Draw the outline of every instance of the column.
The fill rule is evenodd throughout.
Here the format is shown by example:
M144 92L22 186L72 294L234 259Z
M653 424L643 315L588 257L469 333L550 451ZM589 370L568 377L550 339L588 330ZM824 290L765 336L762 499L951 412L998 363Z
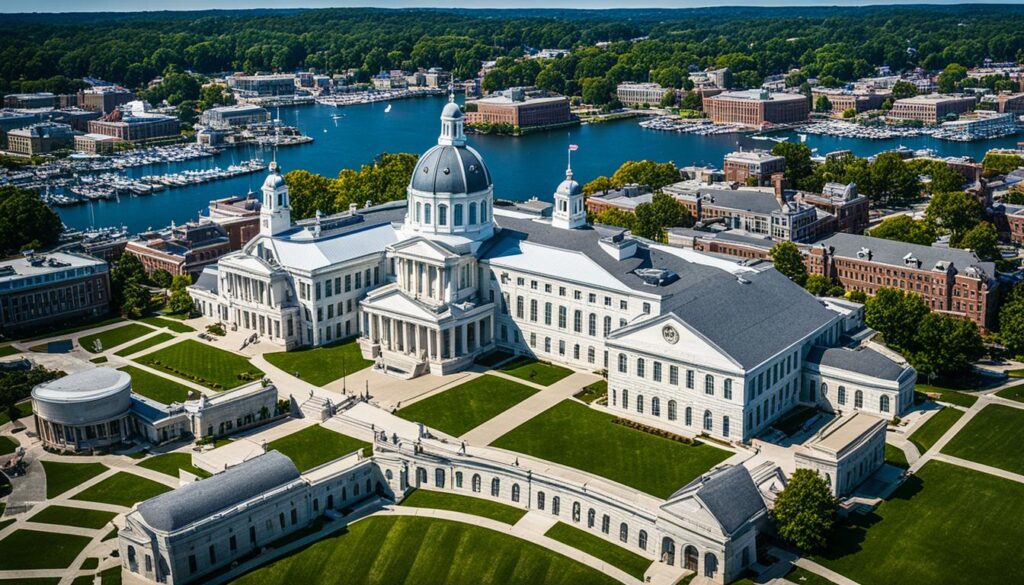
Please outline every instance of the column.
M448 354L449 358L455 358L455 335L456 331L454 327L447 330L449 331L448 346L449 350Z
M478 348L484 346L483 331L483 324L482 319L475 321L476 333L476 347Z
M468 329L471 324L467 323L461 326L461 343L463 354L469 354L468 341Z
M430 357L434 360L438 360L439 348L438 337L439 333L439 329L432 329L429 331L430 341Z

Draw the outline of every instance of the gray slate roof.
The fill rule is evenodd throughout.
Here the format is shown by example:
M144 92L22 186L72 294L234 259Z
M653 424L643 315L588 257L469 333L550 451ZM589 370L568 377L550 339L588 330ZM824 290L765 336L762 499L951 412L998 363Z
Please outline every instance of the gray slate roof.
M193 286L199 289L208 291L214 294L218 294L218 269L217 265L214 265L205 267Z
M854 350L842 348L827 348L819 346L814 346L806 358L807 362L840 369L881 379L895 381L907 370L908 366L901 365L882 354L869 348L861 348Z
M178 530L220 511L300 478L299 471L288 457L277 451L272 451L251 459L212 477L182 487L145 501L138 505L138 511L149 526L156 530L167 532Z
M439 145L430 149L420 157L413 172L411 183L411 188L427 193L448 194L473 193L485 190L491 185L491 177L480 155L472 148L465 146L460 147L444 145Z
M747 520L765 509L765 504L748 470L742 465L734 465L714 470L697 478L679 490L669 498L670 502L679 496L687 493L700 500L721 525L727 534L732 534L744 525Z
M962 249L920 245L862 235L843 233L836 233L829 237L816 241L815 245L821 244L833 248L836 256L856 259L861 248L869 248L872 254L871 261L896 266L905 266L904 258L909 252L921 262L921 270L932 270L939 261L952 262L959 273L973 265L981 268L990 276L995 274L994 263L981 261L973 252Z
M717 207L749 211L764 214L768 214L781 208L774 194L759 191L740 189L734 190L724 189L700 189L699 192L707 204L712 204Z

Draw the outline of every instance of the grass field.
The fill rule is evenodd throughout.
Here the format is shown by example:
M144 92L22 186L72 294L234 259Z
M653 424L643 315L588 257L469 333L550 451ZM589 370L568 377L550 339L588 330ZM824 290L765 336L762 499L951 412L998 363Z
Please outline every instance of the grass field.
M99 353L121 345L153 332L151 328L138 323L131 323L126 325L102 332L89 335L79 338L78 342L81 347L87 351L93 353ZM97 340L101 345L100 349L97 352L96 345Z
M572 374L572 370L564 367L542 362L527 356L521 356L498 368L503 373L544 386L548 386Z
M267 450L277 450L291 458L300 471L306 471L327 462L338 458L362 448L364 455L368 455L370 446L367 442L315 425L273 441L267 445Z
M151 316L139 319L139 321L155 327L166 328L178 333L186 333L193 332L196 330L189 325L176 320L157 316Z
M42 461L46 476L47 498L53 498L65 492L106 471L107 467L99 463L68 463L48 461Z
M486 367L492 367L503 361L513 357L513 353L500 349L496 349L478 357L474 361L475 363Z
M4 436L0 436L0 455L5 455L13 453L19 445L19 443L9 437Z
M852 525L841 527L831 540L827 552L814 560L863 585L881 585L893 583L972 585L980 583L1024 583L1024 564L1020 563L1019 547L1011 544L1024 541L1024 523L1019 521L1024 513L1024 485L995 476L932 460L911 477L871 514L851 516Z
M16 404L16 406L20 414L19 418L22 418L32 414L32 405L31 401L26 401ZM0 410L0 425L10 422L10 417L6 410Z
M502 413L507 409L538 392L536 389L497 376L483 375L401 409L397 414L404 419L423 423L428 426L457 437Z
M117 316L91 320L76 319L76 324L65 328L53 327L48 327L40 328L37 334L29 337L22 338L21 341L26 342L73 334L90 329L101 327L123 321L122 317Z
M115 513L96 510L58 506L49 506L30 517L28 521L41 523L72 526L93 529L100 529L107 525L116 515Z
M174 452L154 456L138 463L138 466L165 474L175 478L179 477L179 470L184 470L194 474L201 478L210 477L209 473L192 465L192 459L189 453Z
M170 490L171 488L163 484L126 472L119 472L79 493L72 499L97 502L129 507L138 502L143 501Z
M91 540L90 537L28 530L17 530L0 541L0 570L64 569L68 567Z
M923 425L918 428L910 435L909 439L919 450L922 455L936 443L963 414L963 412L957 409L947 407L932 415Z
M1024 384L1016 384L1018 385L1011 386L996 392L996 395L1003 398L1020 402L1024 402Z
M413 583L459 585L578 585L582 583L597 585L616 583L612 579L595 570L529 542L501 533L475 526L448 521L413 517L374 517L352 524L345 533L322 540L297 553L241 577L234 582L241 585L296 583L315 585L331 585L342 583L380 584Z
M997 404L990 404L977 413L942 449L943 453L1002 469L1019 474L1024 474L1024 452L1019 448L1024 440L1024 410Z
M115 356L126 357L138 353L144 350L175 338L170 333L162 332L137 343L136 343L115 352Z
M263 356L267 361L289 374L295 375L316 386L322 386L370 366L373 362L362 357L358 343L353 339L325 347L303 349L292 351L267 353Z
M571 400L562 402L498 439L493 446L523 453L593 473L635 488L658 497L667 497L694 478L731 456L731 452L706 444L689 445L613 423L613 417Z
M588 404L593 403L594 401L607 396L607 380L600 380L585 387L579 392L574 395L574 397Z
M978 400L977 396L954 389L933 385L918 383L915 388L916 392L921 392L936 395L936 400L969 408Z
M789 573L785 577L786 580L799 585L834 585L834 583L826 578L797 566L793 566Z
M4 357L18 353L19 353L19 350L13 346L9 344L0 345L0 357Z
M623 547L614 544L563 522L558 522L546 532L545 536L561 542L604 561L616 567L642 581L647 568L651 565L652 561Z
M903 450L898 447L886 443L884 447L884 458L885 462L900 468L905 469L909 468L909 463Z
M233 388L243 384L250 380L258 380L263 376L263 372L256 368L245 358L239 355L189 339L141 357L137 361L155 368L161 369L179 377L187 379L215 390L221 390Z
M401 506L446 510L466 513L491 519L511 525L515 524L526 514L525 510L480 498L423 489L418 489L401 501Z
M120 369L132 376L132 388L134 392L164 404L169 404L173 402L183 402L187 400L189 391L188 387L169 379L132 366L125 366Z

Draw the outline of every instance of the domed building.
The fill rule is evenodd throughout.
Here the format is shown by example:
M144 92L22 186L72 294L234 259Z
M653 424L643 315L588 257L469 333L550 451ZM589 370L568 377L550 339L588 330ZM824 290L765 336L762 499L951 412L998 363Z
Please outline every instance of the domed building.
M131 390L131 378L127 373L109 368L100 367L79 372L41 384L32 390L33 413L38 433L45 447L63 451L82 452L105 448L122 443L132 435Z

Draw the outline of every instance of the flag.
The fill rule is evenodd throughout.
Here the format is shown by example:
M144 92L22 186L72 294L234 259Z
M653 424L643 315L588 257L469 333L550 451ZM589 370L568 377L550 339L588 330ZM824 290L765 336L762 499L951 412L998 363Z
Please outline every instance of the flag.
M570 152L571 151L577 151L579 147L575 144L569 144L568 148Z

